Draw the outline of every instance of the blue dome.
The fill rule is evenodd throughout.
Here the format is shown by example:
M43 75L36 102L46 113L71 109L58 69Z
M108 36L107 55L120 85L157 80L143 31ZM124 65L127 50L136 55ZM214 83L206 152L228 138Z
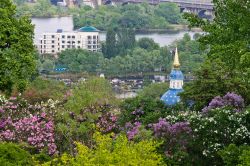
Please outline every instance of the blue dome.
M183 80L184 78L184 77L181 71L180 70L172 69L171 73L170 74L170 79L175 80Z
M99 30L94 27L90 26L85 26L81 28L78 30L81 32L99 32Z
M169 89L161 98L162 101L167 105L174 105L180 101L180 97L177 95L184 90L183 89Z

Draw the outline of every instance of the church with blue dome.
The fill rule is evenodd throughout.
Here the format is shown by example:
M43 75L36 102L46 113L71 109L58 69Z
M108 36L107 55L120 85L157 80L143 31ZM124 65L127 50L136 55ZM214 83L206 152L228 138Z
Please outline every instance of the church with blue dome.
M162 101L167 105L174 105L180 101L180 96L179 98L178 94L183 91L183 83L184 77L180 69L180 65L178 53L178 49L176 47L174 61L173 65L173 69L171 70L170 77L170 85L169 89L161 98Z

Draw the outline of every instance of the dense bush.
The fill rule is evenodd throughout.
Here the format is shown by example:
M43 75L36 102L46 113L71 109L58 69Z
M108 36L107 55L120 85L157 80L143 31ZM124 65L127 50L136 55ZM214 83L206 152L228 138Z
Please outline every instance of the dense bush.
M22 97L28 101L29 103L33 104L37 103L44 102L48 101L49 99L58 100L62 101L67 90L67 89L66 85L62 82L61 82L54 80L46 79L39 77L30 83L30 84L24 92L23 91Z
M219 151L230 144L242 145L250 143L250 127L249 123L250 117L250 111L244 109L241 111L235 111L235 108L231 107L231 100L228 105L224 104L224 108L217 104L218 108L215 107L207 112L206 113L202 112L199 113L195 112L181 112L166 116L165 119L172 124L179 122L183 122L187 121L190 125L194 136L187 147L187 151L190 159L186 162L190 162L190 164L199 165L213 164L220 165L222 164L222 160L218 154ZM232 102L238 106L237 102ZM231 96L231 94L228 94L225 96ZM242 100L238 102L242 104ZM227 100L228 98L224 98Z
M246 165L250 163L249 153L250 149L250 146L244 145L242 145L238 147L234 144L230 144L230 145L226 147L222 150L217 153L221 156L222 160L223 158L223 162L226 166L239 165Z
M30 166L35 165L34 160L33 162L31 154L23 149L18 145L12 143L8 143L2 142L0 144L0 161L1 165L10 166L25 166L29 165Z
M158 143L153 141L142 141L138 143L130 142L127 139L125 135L120 135L113 139L114 136L110 135L102 135L99 133L95 133L94 138L96 144L92 148L88 148L88 147L79 143L76 143L77 147L77 153L75 157L65 154L61 158L57 158L50 162L43 165L53 165L57 164L64 165L111 165L147 165L149 166L164 165L162 158L159 154L156 153L156 148L158 145Z
M49 102L47 106L37 105L30 105L25 102L26 101L18 100L16 98L12 98L1 105L0 118L0 140L2 141L15 142L19 143L21 142L25 142L35 147L39 151L46 150L51 156L57 152L57 147L55 143L54 126L53 117L53 113L50 112L54 106L53 101Z

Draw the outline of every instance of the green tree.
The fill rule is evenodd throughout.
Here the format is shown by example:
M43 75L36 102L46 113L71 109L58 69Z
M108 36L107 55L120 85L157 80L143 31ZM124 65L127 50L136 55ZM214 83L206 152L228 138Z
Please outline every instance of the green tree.
M218 96L226 94L228 92L235 92L239 94L246 94L242 96L246 98L248 98L247 97L249 93L248 86L250 85L244 84L244 80L238 77L234 77L239 73L235 73L229 70L229 68L225 63L218 59L214 59L212 60L206 60L203 65L202 63L201 69L197 70L196 75L195 73L196 78L195 80L189 83L184 84L184 91L180 95L183 101L189 102L191 101L195 102L193 106L195 110L199 111L209 103L214 97L214 96Z
M69 71L78 72L86 71L87 72L96 72L99 66L97 65L100 64L102 62L104 57L103 56L101 53L91 52L86 50L78 49L67 49L69 50L62 51L59 55L59 57L56 63L69 69Z
M45 71L46 70L52 71L54 67L54 62L53 61L49 59L45 59L43 63L42 62L42 67Z
M142 38L137 41L137 45L142 48L150 51L155 49L159 49L159 44L155 43L153 39L144 37Z
M112 93L112 88L108 81L102 78L92 78L85 82L81 82L74 88L72 92L72 96L69 99L65 105L67 109L68 109L74 112L79 113L83 108L87 108L95 105L99 105L110 104L115 102L115 98L113 92Z
M35 62L34 58L35 50L33 44L33 32L34 28L31 24L31 20L26 17L16 18L14 13L16 12L15 7L10 0L2 0L0 3L0 64L0 91L7 92L12 92L13 87L17 87L18 90L23 91L32 75L35 71Z
M116 45L117 47L116 34L116 33L114 29L110 29L107 31L106 38L106 43L105 48L106 48L104 53L106 56L104 57L111 58L113 57L116 56L117 52L116 49L117 51Z
M202 80L208 80L206 75L204 73L202 77L199 73L198 75L198 80L204 84L190 87L192 86L186 86L185 93L188 94L195 94L199 93L208 96L212 94L211 91L216 91L215 95L222 95L221 92L225 93L225 90L230 91L235 91L242 95L248 104L250 103L249 90L250 89L249 84L250 79L249 74L249 65L248 67L249 62L246 57L249 56L250 48L249 46L250 38L249 39L250 32L249 28L250 24L249 16L250 18L250 2L246 0L242 0L241 2L233 0L214 0L215 17L213 21L209 21L200 19L198 17L191 14L186 14L185 16L190 22L190 26L197 26L203 29L207 33L199 38L202 48L207 49L208 55L208 60L211 66L210 65L211 70L208 71L212 71L214 66L211 62L218 58L221 61L224 67L223 69L217 71L220 75L224 75L224 79L212 79L213 84L219 86L214 87L213 86L213 90L209 90L211 82L210 81L206 82ZM207 103L203 99L207 100L207 98L200 96L202 98L196 98L196 102L203 101L205 105ZM200 73L207 70L208 66L204 65ZM227 84L226 88L220 86ZM199 82L196 80L193 85ZM217 87L221 87L221 90L217 89ZM201 89L199 86L203 87L205 89ZM231 82L230 85L226 83ZM215 74L215 70L213 73Z
M155 13L157 16L165 18L166 21L173 24L178 24L181 20L181 16L179 7L174 3L163 3L158 5L156 11L155 9Z

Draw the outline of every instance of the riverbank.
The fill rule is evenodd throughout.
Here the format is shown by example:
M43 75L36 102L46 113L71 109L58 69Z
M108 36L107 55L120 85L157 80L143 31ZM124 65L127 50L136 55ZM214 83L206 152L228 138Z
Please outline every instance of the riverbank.
M170 27L169 28L161 29L136 29L136 33L144 34L145 32L145 34L152 33L160 33L158 34L165 33L177 33L181 31L185 31L198 32L202 32L202 29L198 28L191 28L191 29L187 26L189 25L179 24L172 24L168 26Z

